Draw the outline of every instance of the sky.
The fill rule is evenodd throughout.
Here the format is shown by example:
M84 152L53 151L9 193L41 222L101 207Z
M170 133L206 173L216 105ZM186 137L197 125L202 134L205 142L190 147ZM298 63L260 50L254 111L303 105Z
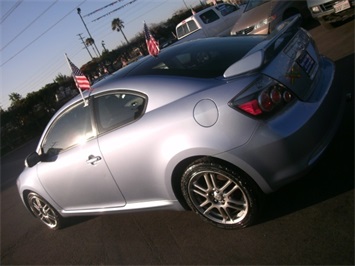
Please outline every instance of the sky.
M47 84L52 83L59 73L70 77L71 73L65 58L65 53L78 68L92 59L82 43L78 34L82 34L84 40L89 36L81 19L77 12L77 8L81 8L81 15L98 49L102 52L102 40L109 51L117 48L125 42L122 34L111 29L112 19L119 18L124 22L123 30L128 40L134 37L143 30L143 20L149 25L167 20L178 10L200 4L200 0L0 0L0 88L1 92L0 103L1 108L5 110L10 106L9 94L18 92L24 99L29 92L38 91ZM95 55L91 47L90 54Z

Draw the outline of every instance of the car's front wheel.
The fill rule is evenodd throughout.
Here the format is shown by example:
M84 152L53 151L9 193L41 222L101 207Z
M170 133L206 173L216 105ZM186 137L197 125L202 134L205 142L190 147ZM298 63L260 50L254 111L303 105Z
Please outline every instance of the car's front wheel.
M45 200L39 195L36 193L32 192L27 195L27 199L28 205L32 213L38 218L47 226L51 229L55 230L60 228L62 227L63 219L57 211Z
M209 160L201 160L194 163L188 167L183 176L181 182L181 187L185 200L192 209L206 221L218 227L226 229L233 229L242 228L252 224L255 220L260 210L260 197L262 194L260 190L252 180L244 173L219 164Z

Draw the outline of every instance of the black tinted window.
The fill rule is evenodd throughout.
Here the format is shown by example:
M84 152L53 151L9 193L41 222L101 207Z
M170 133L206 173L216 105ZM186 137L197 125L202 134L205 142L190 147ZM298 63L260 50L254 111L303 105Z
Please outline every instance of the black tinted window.
M67 110L55 120L48 131L42 144L42 151L46 154L57 154L61 151L73 146L84 142L94 136L90 116L90 110L89 106L85 107L83 103L82 103Z
M143 112L145 105L145 98L141 96L130 93L111 93L113 94L108 94L96 96L94 100L94 104L97 122L99 129L100 133L104 132L113 128L122 126L131 122L135 120L141 116Z
M201 20L206 24L208 24L215 21L219 19L219 17L215 12L214 10L211 10L207 11L201 15L200 16Z
M132 65L129 75L165 75L184 76L206 78L213 78L223 75L224 71L231 65L242 58L247 52L257 44L266 38L265 36L232 36L234 37L212 38L202 39L184 43L165 49L159 54L157 58L150 57L134 67ZM117 73L119 79L120 73Z

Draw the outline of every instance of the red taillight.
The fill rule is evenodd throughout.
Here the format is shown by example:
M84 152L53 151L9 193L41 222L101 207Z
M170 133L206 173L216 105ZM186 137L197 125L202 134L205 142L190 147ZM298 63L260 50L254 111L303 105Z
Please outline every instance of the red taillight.
M244 96L240 95L234 99L228 104L235 109L239 109L251 115L256 116L264 116L264 114L271 114L284 106L288 103L292 101L293 95L284 86L272 79L264 76L256 82L246 91ZM252 92L249 95L248 92Z
M256 99L249 102L247 102L238 106L239 108L248 113L254 115L258 115L262 113L262 111L259 106L258 101Z
M266 90L262 92L261 93L258 98L259 102L259 104L262 110L265 111L269 112L270 111L273 109L274 105L273 101L271 100L270 93Z
M292 99L293 98L291 93L286 91L283 93L283 98L286 103L290 102Z
M276 87L272 89L270 93L270 96L273 103L278 104L282 101L282 95L279 89L275 86Z

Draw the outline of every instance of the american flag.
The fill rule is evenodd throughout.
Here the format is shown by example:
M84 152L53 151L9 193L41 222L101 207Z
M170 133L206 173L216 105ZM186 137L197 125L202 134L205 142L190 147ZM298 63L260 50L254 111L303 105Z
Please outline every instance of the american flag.
M67 56L67 59L72 71L72 75L76 84L76 85L79 90L87 90L91 89L90 83L86 77L80 70L80 69L73 64Z
M160 49L159 48L159 44L154 38L151 34L145 22L144 23L144 31L147 47L149 54L155 57L159 54Z

